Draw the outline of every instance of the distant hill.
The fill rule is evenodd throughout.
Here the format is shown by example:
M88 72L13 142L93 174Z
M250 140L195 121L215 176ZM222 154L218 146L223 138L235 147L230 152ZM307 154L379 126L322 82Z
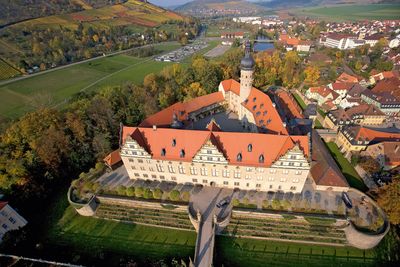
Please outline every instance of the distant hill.
M54 15L64 14L89 9L103 7L107 5L111 5L126 2L126 0L0 0L0 27L6 25L29 19Z
M360 4L383 3L400 3L400 0L265 0L261 0L256 4L266 8L271 9L293 8L298 7L306 7L322 5L329 5L352 4Z
M213 14L242 14L254 13L259 11L264 10L264 8L256 4L247 1L241 0L197 0L190 2L180 6L175 9L177 11L193 14L198 14L196 13L204 14L208 14L206 13Z

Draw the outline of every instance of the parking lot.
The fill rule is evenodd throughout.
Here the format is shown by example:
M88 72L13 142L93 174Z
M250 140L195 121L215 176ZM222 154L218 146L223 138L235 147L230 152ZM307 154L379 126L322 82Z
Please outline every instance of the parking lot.
M196 42L192 43L173 51L163 55L155 57L156 62L157 61L168 62L179 62L186 58L203 49L207 47L209 45L205 42L201 41L200 42Z

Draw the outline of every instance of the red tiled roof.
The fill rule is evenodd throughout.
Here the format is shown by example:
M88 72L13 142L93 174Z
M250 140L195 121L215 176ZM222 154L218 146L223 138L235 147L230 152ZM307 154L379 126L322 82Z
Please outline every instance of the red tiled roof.
M328 96L330 93L334 93L333 92L330 88L324 87L311 87L309 88L310 92L319 94L320 95L324 97ZM335 93L337 94L336 91Z
M294 99L292 95L291 95L287 92L283 90L280 90L277 94L280 103L280 107L286 111L285 113L291 118L305 118L302 114L301 108L299 107L297 103Z
M255 88L252 88L246 102L241 104L248 109L253 115L256 124L259 128L266 129L268 133L281 134L288 135L288 131L284 126L279 114L268 95L259 90Z
M185 121L188 119L188 115L192 112L211 105L225 101L221 91L213 93L198 97L191 100L187 102L179 102L172 105L150 116L143 121L139 126L146 127L150 127L154 125L161 126L168 126L171 124L174 113L180 121Z
M382 131L380 131L360 126L352 126L354 127L349 127L348 131L352 133L353 138L356 140L367 140L376 142L381 141L395 141L400 140L400 133L386 132L385 132L383 128Z
M221 82L222 84L222 86L225 92L231 91L237 95L240 95L240 83L233 79L229 79Z
M120 162L121 162L122 159L121 158L119 149L112 152L103 159L103 160L108 166L112 166Z
M367 152L370 150L374 150L378 149L379 153L379 155L380 154L384 155L385 159L385 165L392 166L396 166L400 165L400 141L395 142L385 141L380 143L379 143L368 147ZM374 154L378 154L378 153L374 153Z
M337 82L343 82L358 83L359 81L360 80L356 77L351 75L344 72L337 78Z
M154 159L167 160L177 160L190 162L205 143L210 139L227 158L228 162L235 165L258 166L269 166L297 144L304 153L307 158L309 154L309 144L307 136L294 136L276 135L253 133L200 131L196 130L188 130L165 128L158 128L155 130L151 128L144 128L124 127L123 132L125 136L124 140L126 140L126 136L130 136L139 143L138 136L132 133L139 132L142 138L146 142L145 149L151 154ZM264 163L258 162L261 154L264 158ZM243 159L239 162L237 156L240 152ZM252 144L252 152L248 151L248 144ZM162 156L162 149L165 149L165 156ZM175 139L175 146L172 145L172 139ZM185 156L181 157L182 148Z
M332 83L332 90L344 90L349 91L355 84L356 83L342 82L334 82L336 83Z
M7 201L0 201L0 210L1 210L9 203Z
M362 104L360 105L349 108L346 112L350 117L356 114L358 114L370 116L384 116L386 115L375 106L371 104Z
M371 91L374 93L382 93L386 92L389 93L398 99L400 99L400 79L395 77L392 78L384 79L378 82L375 86Z
M213 119L207 124L206 128L210 131L221 131L221 129L219 125L218 125L214 119Z

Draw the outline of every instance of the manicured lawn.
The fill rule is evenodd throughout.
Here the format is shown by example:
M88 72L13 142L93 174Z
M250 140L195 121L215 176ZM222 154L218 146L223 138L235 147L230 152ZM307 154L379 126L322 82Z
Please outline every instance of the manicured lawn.
M374 254L373 250L361 250L349 247L340 247L322 246L311 244L286 243L267 240L263 240L236 238L218 236L216 240L216 254L218 261L217 267L221 263L225 266L244 266L248 267L265 266L340 266L373 266Z
M48 105L55 105L66 100L74 94L82 90L88 90L95 91L106 85L118 85L125 82L142 83L145 76L150 73L159 71L170 63L163 63L154 61L147 58L138 58L123 54L119 54L72 66L66 68L21 80L0 87L0 114L6 117L12 118L16 118L33 109L42 103L38 103L40 96L47 95L47 99L51 99L51 103L44 103ZM156 47L161 51L166 52L177 48L179 44L162 44Z
M364 192L368 190L368 189L364 183L361 178L350 163L343 155L340 151L336 144L333 142L326 143L326 144L331 154L341 169L348 182L350 186L358 189Z
M148 259L157 260L179 258L187 260L194 255L194 250L196 238L196 233L191 231L183 231L118 222L80 216L74 211L72 207L68 207L63 216L56 226L50 232L49 240L51 244L72 249L74 254L91 255L95 260L100 255L104 254L111 255L122 255L143 263ZM118 265L118 259L108 259L107 263L114 266Z
M400 19L400 4L368 4L366 5L349 5L314 7L316 8L304 8L292 10L290 11L298 15L303 15L322 18L326 20L359 20L368 19L372 20L395 19Z
M306 109L306 105L299 95L297 93L293 93L293 95L297 102L300 106L303 111Z

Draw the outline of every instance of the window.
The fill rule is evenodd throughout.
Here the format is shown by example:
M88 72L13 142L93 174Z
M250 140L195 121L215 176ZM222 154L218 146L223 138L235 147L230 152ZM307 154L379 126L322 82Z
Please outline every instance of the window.
M259 157L259 163L264 163L264 156L262 153Z
M138 159L138 163L143 163L143 160L142 159Z
M156 175L152 175L150 176L154 179L156 179Z
M224 185L228 185L230 183L228 181L224 181L223 183Z
M166 154L166 150L167 149L163 148L161 150L161 156L165 156Z
M134 160L130 158L127 160L130 162L134 162Z
M296 186L292 186L291 185L290 190L296 190Z
M145 168L142 166L139 168L143 171L145 171Z
M252 152L252 144L249 144L248 147L248 152Z
M251 179L250 175L248 174L246 174L245 179Z
M234 186L239 186L241 184L238 182L234 182Z
M262 176L260 174L258 177L257 175L257 180L262 180Z
M230 174L229 170L224 169L223 172L223 177L230 177Z
M290 159L297 159L297 156L296 155L292 155L291 154Z
M302 171L296 171L295 174L297 175L301 175L302 173Z
M199 182L198 181L198 180L194 178L191 180L195 183Z
M289 165L290 166L294 166L295 165L294 162L289 162L288 166Z
M185 156L185 150L183 149L181 149L180 154L180 158L184 158Z
M284 174L288 174L290 172L288 170L284 170L283 173Z
M8 228L9 227L5 224L3 224L2 227L3 228L7 230Z
M172 142L172 147L175 147L176 145L176 139L173 139Z
M212 150L207 150L207 154L212 154Z
M171 179L172 181L176 181L177 180L176 177L172 176Z
M281 185L279 185L278 188L280 191L282 189Z
M175 171L172 165L168 165L168 169L170 173L174 173Z
M209 183L208 182L208 181L204 179L201 181L205 184Z
M164 172L164 169L162 165L158 164L156 164L157 171L160 172Z
M213 161L213 157L207 157L207 161Z
M261 184L256 184L256 188L261 188Z
M15 224L16 222L16 220L12 217L10 217L9 220L12 224Z
M178 168L180 174L184 174L185 172L184 167L181 165L179 165Z
M133 170L136 170L136 167L135 166L131 166L132 171Z
M207 176L207 172L208 173L206 168L202 168L200 169L201 175L206 176Z
M247 167L246 170L247 172L251 172L252 170L252 168L251 167Z
M294 184L295 183L298 183L300 181L298 180L300 179L297 178L293 179Z
M144 179L145 178L148 178L148 174L143 174Z
M191 175L197 175L197 169L194 167L190 167L190 171Z
M273 185L269 185L269 189L272 189L273 187Z
M288 180L286 178L282 178L281 177L280 182L286 182Z
M212 176L218 176L218 170L213 168L212 171Z
M161 175L160 174L160 179L163 180L165 180L165 176Z
M239 153L237 155L237 161L240 162L242 161L242 155L243 154Z
M274 177L268 177L268 181L274 181Z
M250 184L248 183L246 183L246 187L249 187Z
M234 178L240 178L241 175L239 170L235 170L234 173Z
M276 170L274 169L270 169L270 173L272 174L276 173Z
M154 168L153 167L149 167L149 171L154 172Z
M134 173L134 176L139 177L140 176L139 173Z

